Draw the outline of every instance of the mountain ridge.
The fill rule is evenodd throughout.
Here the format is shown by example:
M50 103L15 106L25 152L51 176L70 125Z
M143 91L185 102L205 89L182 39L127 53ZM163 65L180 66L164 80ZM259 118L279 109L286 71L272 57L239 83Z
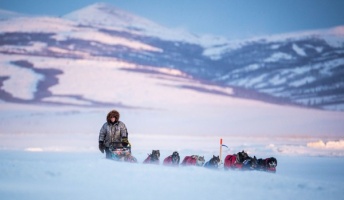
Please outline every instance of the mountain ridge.
M233 96L244 98L250 98L280 104L289 104L329 110L344 110L344 80L340 77L344 77L344 26L335 27L331 29L282 34L273 36L256 38L238 41L231 41L218 37L204 37L189 33L175 31L161 26L143 18L136 16L103 3L97 3L75 11L60 18L48 17L34 17L15 19L11 18L0 22L0 28L4 31L0 36L0 54L22 55L84 59L97 59L101 58L112 59L128 62L136 65L179 70L197 80L221 86L234 88ZM181 86L185 89L201 92L210 92L193 86ZM106 17L100 17L94 21L94 16L87 21L89 15L99 12ZM24 21L35 20L35 25L24 25ZM104 19L108 20L103 24L99 23ZM140 69L134 72L140 74Z

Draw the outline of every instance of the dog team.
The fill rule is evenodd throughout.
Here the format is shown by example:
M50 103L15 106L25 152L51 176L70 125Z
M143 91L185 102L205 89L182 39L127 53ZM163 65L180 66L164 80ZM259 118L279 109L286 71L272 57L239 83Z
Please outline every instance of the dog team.
M276 172L277 163L277 159L273 157L262 159L263 158L257 159L255 155L252 159L245 151L241 151L236 154L226 156L223 165L225 170L233 169L234 170L255 170L271 172ZM170 166L203 166L207 168L218 169L221 163L220 157L214 155L209 161L205 162L204 156L194 155L186 156L180 164L180 157L178 152L174 150L174 152L163 160L163 165ZM142 162L145 164L160 164L160 150L152 150L152 153L147 155L149 156Z

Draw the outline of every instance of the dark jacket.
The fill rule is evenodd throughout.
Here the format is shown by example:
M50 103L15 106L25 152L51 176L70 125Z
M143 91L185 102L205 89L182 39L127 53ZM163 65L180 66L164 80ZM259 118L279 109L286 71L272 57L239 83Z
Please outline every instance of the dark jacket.
M112 124L111 122L109 122L103 123L105 124L101 127L99 135L99 142L103 142L105 146L105 147L109 148L109 147L114 145L115 144L121 144L123 138L128 138L128 134L127 129L124 123L120 121L118 121Z

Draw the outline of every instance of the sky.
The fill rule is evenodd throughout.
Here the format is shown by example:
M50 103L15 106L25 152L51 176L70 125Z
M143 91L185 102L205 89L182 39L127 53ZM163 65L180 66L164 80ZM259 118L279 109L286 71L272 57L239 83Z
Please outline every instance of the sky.
M0 0L0 9L9 10L27 14L60 16L94 3L97 2L104 2L109 3L119 8L151 20L166 27L184 29L197 34L207 34L227 37L230 39L243 39L251 37L319 29L331 28L337 26L344 25L344 0L258 0L196 0L198 1L190 0L115 0L58 0Z
M223 36L232 39L243 39L251 37L319 29L331 28L337 26L344 25L344 0L258 0L196 0L167 0L163 1L159 0L103 0L99 2L107 3L140 16L144 17L169 28L174 28L185 29L193 33ZM0 0L0 9L9 10L27 14L60 16L100 1L94 0L29 0Z

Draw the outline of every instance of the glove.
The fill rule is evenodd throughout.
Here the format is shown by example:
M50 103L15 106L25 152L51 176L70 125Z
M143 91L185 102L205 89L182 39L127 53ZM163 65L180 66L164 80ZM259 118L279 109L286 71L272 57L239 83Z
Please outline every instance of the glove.
M99 151L100 149L101 153L104 153L105 148L104 143L103 141L99 141Z
M130 144L128 140L128 138L122 138L121 143L122 141L122 145L126 147Z

